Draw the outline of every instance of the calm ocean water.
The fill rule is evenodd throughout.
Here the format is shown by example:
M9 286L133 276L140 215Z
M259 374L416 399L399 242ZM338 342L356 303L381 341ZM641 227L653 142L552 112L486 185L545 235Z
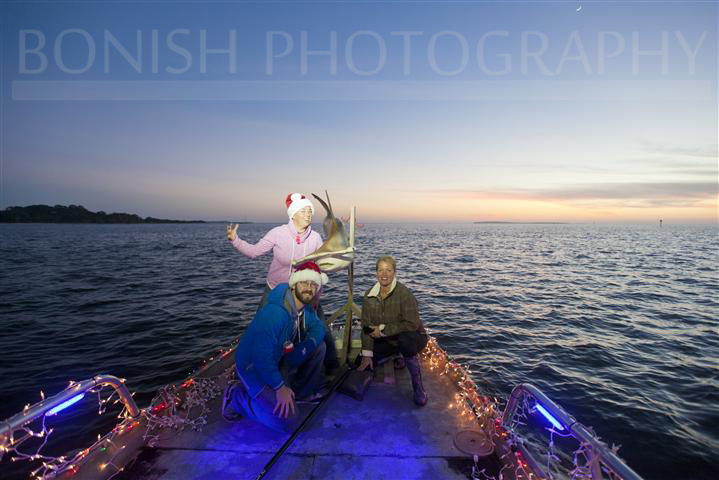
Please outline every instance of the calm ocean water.
M504 400L514 385L531 381L611 444L622 444L620 455L646 479L719 479L719 232L716 227L672 226L540 225L369 225L358 231L357 300L373 281L374 257L380 253L394 254L398 260L398 275L417 295L423 320L451 355L471 367L475 380L488 393ZM271 256L249 260L227 245L223 224L177 225L0 225L0 420L39 400L40 389L51 395L64 388L69 380L81 380L103 372L126 378L142 407L158 387L180 379L241 333L255 311ZM333 274L324 302L330 312L342 302L346 273ZM272 225L241 225L239 235L250 241L257 241Z

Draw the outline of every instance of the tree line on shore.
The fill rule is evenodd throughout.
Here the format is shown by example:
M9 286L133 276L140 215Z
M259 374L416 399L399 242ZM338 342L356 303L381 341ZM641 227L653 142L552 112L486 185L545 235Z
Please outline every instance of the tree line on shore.
M198 219L190 221L163 219L149 217L143 218L135 214L123 213L107 213L103 211L93 212L80 205L71 205L67 206L59 205L52 206L46 205L31 205L26 207L12 206L0 211L0 222L9 223L85 223L108 224L116 223L129 224L152 223L206 223Z

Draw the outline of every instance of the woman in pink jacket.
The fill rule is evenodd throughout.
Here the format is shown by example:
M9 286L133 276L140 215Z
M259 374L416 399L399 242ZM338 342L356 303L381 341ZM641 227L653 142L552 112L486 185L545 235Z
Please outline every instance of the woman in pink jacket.
M250 258L255 258L272 250L273 256L267 275L266 285L258 309L265 305L268 293L281 283L287 283L292 272L292 261L310 254L317 250L323 243L321 236L316 232L312 230L311 223L314 212L314 207L312 203L305 195L298 193L288 194L285 201L290 222L272 229L254 245L239 238L237 231L239 224L235 225L231 224L227 227L227 238L235 249ZM334 341L328 328L325 340L327 347L325 365L328 370L338 366ZM315 308L320 319L324 322L324 314L320 305L318 292Z
M288 194L286 200L287 212L290 220L287 224L276 227L272 229L254 245L248 243L237 236L238 225L230 224L227 229L227 238L238 251L250 258L255 258L272 250L274 255L267 274L267 292L279 284L288 282L292 269L292 261L303 257L312 253L320 247L323 242L321 236L316 232L312 230L311 224L314 208L309 199L303 195L298 193Z

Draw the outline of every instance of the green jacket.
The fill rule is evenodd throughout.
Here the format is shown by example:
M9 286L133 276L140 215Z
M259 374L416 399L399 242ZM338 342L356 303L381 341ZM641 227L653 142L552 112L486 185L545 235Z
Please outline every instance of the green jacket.
M377 283L365 293L363 300L361 323L363 327L369 327L380 326L383 335L389 337L394 336L402 332L411 331L426 332L420 319L416 300L414 296L406 286L395 279L391 287L390 293L383 301L379 295L380 287ZM374 339L363 332L362 337L362 355L371 356L374 344Z

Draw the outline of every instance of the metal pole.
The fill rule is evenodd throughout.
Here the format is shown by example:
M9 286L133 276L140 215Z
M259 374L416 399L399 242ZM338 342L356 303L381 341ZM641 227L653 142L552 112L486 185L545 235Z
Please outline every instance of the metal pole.
M352 348L352 336L351 336L353 312L354 312L353 290L354 276L354 260L348 265L348 294L347 301L343 308L346 309L345 314L345 323L343 335L343 352L341 363L348 364L350 355ZM350 220L349 224L350 230L349 240L350 244L350 249L354 252L355 237L356 207L353 207L350 214Z
M517 386L513 389L506 408L502 416L502 425L506 428L510 428L510 423L519 405L519 399L523 394L528 394L541 404L556 419L563 425L572 436L581 442L589 445L596 460L597 466L593 466L593 475L595 475L598 464L600 462L619 477L625 480L642 480L640 476L629 467L602 442L597 439L594 434L589 431L571 415L550 399L538 388L531 384L525 383Z
M100 375L93 378L76 383L61 392L34 405L4 421L0 427L0 444L2 444L5 438L9 439L13 432L23 426L70 399L93 388L100 386L112 386L132 417L139 415L140 411L126 386L120 378L109 375Z
M255 480L259 480L263 479L270 469L284 453L303 429L311 420L332 395L336 389L342 382L350 372L350 369L345 369L342 375L337 378L333 384L328 395L323 398L313 409L307 417L302 422L288 439L265 466Z
M344 336L346 341L345 345L344 360L345 364L349 364L351 349L352 351L352 325L353 313L352 309L353 297L353 281L354 275L353 271L354 267L354 261L349 265L348 272L348 301L346 305L345 334Z

